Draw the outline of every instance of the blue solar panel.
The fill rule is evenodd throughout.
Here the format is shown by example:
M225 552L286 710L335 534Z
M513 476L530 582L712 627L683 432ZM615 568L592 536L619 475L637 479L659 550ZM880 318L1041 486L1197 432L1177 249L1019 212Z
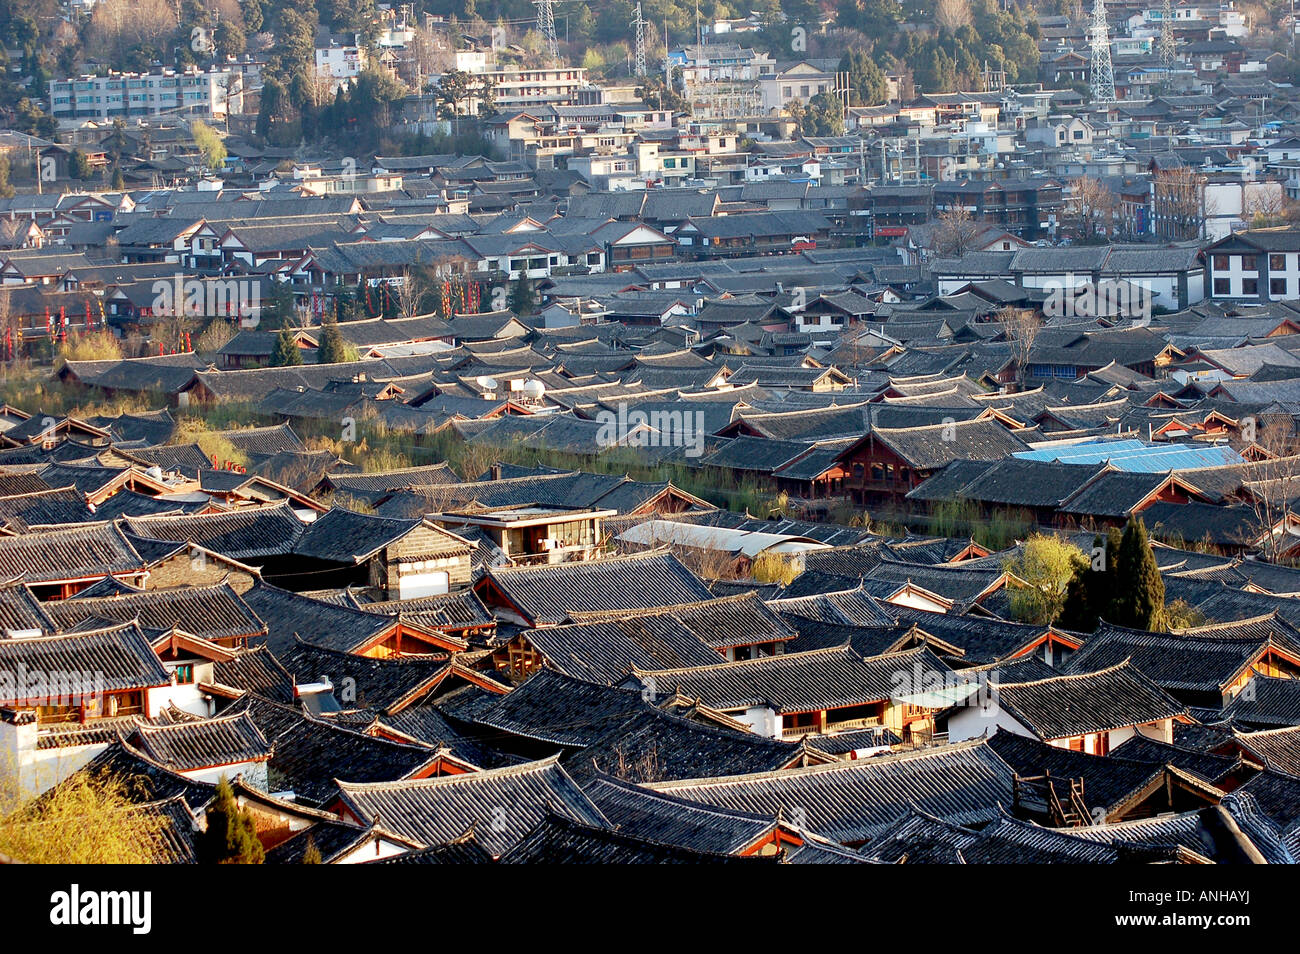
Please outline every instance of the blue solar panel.
M1227 445L1194 446L1190 445L1154 445L1131 439L1110 441L1090 441L1064 446L1017 452L1013 456L1022 459L1039 461L1082 464L1098 464L1106 462L1121 470L1138 473L1156 473L1174 470L1184 470L1243 463L1243 458Z

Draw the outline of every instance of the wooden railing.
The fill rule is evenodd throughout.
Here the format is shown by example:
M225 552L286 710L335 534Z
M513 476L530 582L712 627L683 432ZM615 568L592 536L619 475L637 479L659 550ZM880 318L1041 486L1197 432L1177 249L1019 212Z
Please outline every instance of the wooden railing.
M786 727L781 731L784 739L797 739L805 735L814 734L834 734L881 726L884 722L878 717L870 717L829 723L823 728L816 725Z

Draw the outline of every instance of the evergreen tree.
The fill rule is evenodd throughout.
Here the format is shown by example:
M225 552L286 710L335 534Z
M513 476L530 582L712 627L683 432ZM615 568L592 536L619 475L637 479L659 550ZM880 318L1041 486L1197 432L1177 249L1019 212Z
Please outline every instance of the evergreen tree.
M319 850L315 843L313 836L309 834L307 843L301 863L304 864L322 864L322 858Z
M347 321L352 320L356 317L357 303L353 290L349 287L342 287L334 294L333 305L333 310L335 321Z
M88 158L84 152L79 149L74 149L69 158L68 165L70 178L81 181L88 179L91 175L91 166Z
M1121 538L1118 530L1112 529L1105 540L1099 535L1094 537L1092 553L1085 555L1086 563L1077 569L1067 588L1064 602L1058 622L1063 629L1079 632L1093 632L1101 619L1114 622L1114 606L1116 598L1117 562Z
M884 72L865 50L855 49L845 54L839 63L838 70L848 74L848 80L853 96L852 105L859 106L879 105L885 103L888 97L888 83Z
M889 37L895 30L902 15L900 5L894 0L840 0L837 4L837 24L842 27L856 28L870 37Z
M1116 594L1113 622L1133 628L1147 630L1159 627L1164 606L1165 591L1154 553L1150 547L1145 526L1141 518L1131 515L1118 548L1118 557L1116 563Z
M318 364L332 364L341 363L348 360L347 346L342 336L336 321L330 320L324 324L318 350Z
M842 136L846 128L842 102L828 91L817 94L811 98L803 115L801 130L805 136Z
M218 783L215 800L206 811L207 829L198 837L197 854L201 864L261 864L264 860L264 850L256 835L255 824L251 813L240 809L227 778L223 775Z
M269 292L266 313L278 320L281 325L289 324L294 320L295 312L295 302L293 290L289 284L284 282L272 281L269 285Z
M509 310L517 316L531 315L536 307L536 300L533 289L526 276L522 272L512 288L508 304Z
M303 364L301 351L296 343L293 330L286 325L281 328L278 334L275 349L270 360L270 365L274 367L294 366Z

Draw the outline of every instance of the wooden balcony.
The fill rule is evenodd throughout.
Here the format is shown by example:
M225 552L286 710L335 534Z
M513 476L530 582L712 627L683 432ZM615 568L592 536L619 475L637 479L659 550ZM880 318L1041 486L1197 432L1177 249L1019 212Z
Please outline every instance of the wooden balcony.
M783 728L782 733L783 738L789 740L796 740L810 734L836 734L883 726L883 720L878 717L871 717L828 723L823 728L815 725L788 727Z

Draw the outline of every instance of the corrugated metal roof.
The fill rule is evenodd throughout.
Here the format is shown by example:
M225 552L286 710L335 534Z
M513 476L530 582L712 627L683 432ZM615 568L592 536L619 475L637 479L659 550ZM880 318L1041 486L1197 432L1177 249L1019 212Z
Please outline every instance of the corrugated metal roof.
M1152 445L1136 440L1090 441L1064 446L1048 447L1014 453L1014 457L1027 460L1048 461L1079 464L1107 462L1121 470L1138 473L1156 473L1244 463L1243 458L1229 446Z

